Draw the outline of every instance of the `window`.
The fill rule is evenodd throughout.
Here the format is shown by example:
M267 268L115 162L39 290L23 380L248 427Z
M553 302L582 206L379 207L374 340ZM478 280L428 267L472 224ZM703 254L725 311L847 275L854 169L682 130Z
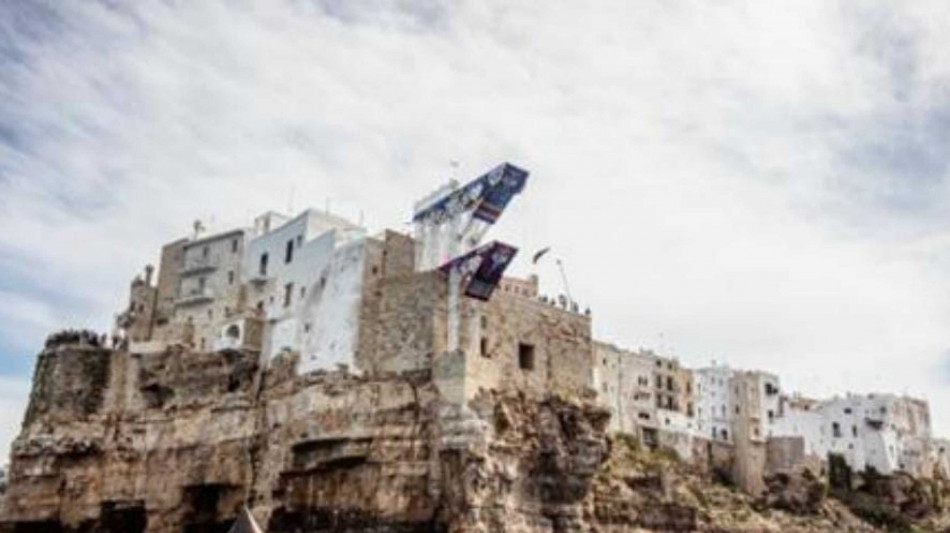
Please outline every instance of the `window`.
M852 414L852 409L850 408L844 408L844 414Z
M284 303L284 307L288 307L291 305L293 289L293 283L289 283L285 285Z
M488 326L488 322L487 317L481 315L480 320L480 325L482 329L486 329Z
M639 412L637 417L643 420L648 420L650 419L650 415L647 413L643 412Z
M202 257L205 258L209 257L210 249L207 245L202 248Z
M662 389L663 383L663 381L662 376L658 375L656 377L656 388L661 389Z
M672 377L673 376L667 376L667 388L670 392L674 390L674 381Z
M853 437L857 437L858 435L858 429L856 425L852 425L852 433Z
M722 440L728 440L728 431L725 429L721 429L721 432L720 430Z
M259 267L259 275L263 277L267 275L268 255L267 253L263 253L260 258Z
M302 245L302 241L303 237L302 235L298 235L296 238L296 245L299 249Z
M484 357L488 357L488 339L485 337L481 337L480 342L480 355Z
M229 271L228 272L228 283L229 285L233 285L235 277L234 272L233 270Z
M206 278L204 277L199 277L198 282L198 291L199 293L203 293L205 289L206 283Z
M306 293L306 287L302 286L300 289L300 298L303 299Z
M768 410L767 413L768 419L770 423L773 421L774 417L774 411L772 410Z
M237 253L238 251L239 243L238 239L234 238L236 239L232 239L231 244L231 252L233 253Z
M832 425L832 433L834 438L840 438L841 436L841 430L840 426L838 422L833 422Z
M519 343L518 347L519 365L522 370L534 370L534 345L525 343Z
M285 263L289 263L293 260L294 243L293 239L286 242L285 259Z

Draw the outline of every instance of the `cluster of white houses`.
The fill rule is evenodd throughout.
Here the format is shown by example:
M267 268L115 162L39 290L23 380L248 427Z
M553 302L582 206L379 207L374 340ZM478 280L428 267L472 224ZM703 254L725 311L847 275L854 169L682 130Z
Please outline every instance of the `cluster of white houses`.
M470 396L479 386L527 388L548 393L577 388L594 389L600 402L612 411L611 430L638 435L645 441L673 447L685 458L727 449L756 480L768 469L823 464L830 454L840 454L856 471L869 467L886 474L901 470L926 477L938 470L949 476L946 442L932 437L929 408L925 401L887 394L853 395L818 402L783 392L777 375L716 365L694 370L647 350L631 351L591 339L591 316L579 313L574 302L538 296L536 276L525 280L500 277L516 249L498 242L479 247L479 240L511 198L523 188L528 173L505 163L462 188L454 183L416 206L414 237L390 231L371 237L360 225L312 208L291 217L268 211L250 225L210 235L196 233L163 246L156 281L151 266L132 282L129 306L116 320L131 351L145 353L177 344L200 350L259 350L263 362L288 351L299 355L298 373L345 368L355 371L414 369L434 364L440 353L463 353L459 372L467 381L455 388Z
M911 397L888 394L854 394L823 400L815 400L781 391L779 377L768 372L738 370L720 364L691 370L680 366L676 360L661 357L649 351L627 351L609 344L594 342L593 383L604 404L613 410L612 430L638 434L646 440L667 437L667 441L685 456L694 453L697 443L736 445L739 441L763 447L764 459L774 468L804 464L820 466L830 454L840 455L855 471L870 468L885 474L903 471L928 478L937 471L950 475L947 452L950 442L932 437L928 402Z

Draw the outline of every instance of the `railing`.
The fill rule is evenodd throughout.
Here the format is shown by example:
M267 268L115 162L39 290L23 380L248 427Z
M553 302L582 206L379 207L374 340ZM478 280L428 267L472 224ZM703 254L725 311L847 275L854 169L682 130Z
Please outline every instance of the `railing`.
M186 259L179 271L180 275L186 275L216 269L218 261L216 256L199 256Z
M211 289L206 287L202 289L194 289L187 291L180 295L176 302L179 305L189 305L206 302L214 299L214 295Z

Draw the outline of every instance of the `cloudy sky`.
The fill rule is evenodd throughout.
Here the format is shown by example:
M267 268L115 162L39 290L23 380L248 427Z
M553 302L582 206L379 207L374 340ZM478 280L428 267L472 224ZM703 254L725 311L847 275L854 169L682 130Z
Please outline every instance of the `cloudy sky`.
M35 356L46 333L69 325L108 330L114 311L123 305L130 277L156 258L160 244L186 234L196 218L218 229L247 222L256 212L315 206L382 228L406 229L411 203L449 178L456 159L460 178L472 177L508 159L532 171L529 186L491 235L522 247L515 273L530 273L529 255L544 245L563 260L574 297L592 308L597 336L629 347L652 347L697 367L716 361L779 372L785 388L819 396L848 391L905 392L931 399L936 431L950 437L950 52L950 4L945 2L721 1L496 2L492 1L252 1L74 2L9 0L0 8L0 454L19 427ZM564 290L552 261L539 267L546 293Z

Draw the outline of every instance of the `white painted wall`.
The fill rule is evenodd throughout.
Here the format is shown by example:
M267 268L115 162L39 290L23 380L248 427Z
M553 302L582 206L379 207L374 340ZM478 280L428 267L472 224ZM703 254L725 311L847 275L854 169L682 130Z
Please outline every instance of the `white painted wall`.
M715 440L732 442L733 436L732 421L733 423L735 402L730 385L735 372L727 366L715 365L710 367L702 368L695 371L698 397L697 408L697 433L706 438L712 438L715 434ZM725 439L722 437L725 430Z
M348 244L336 250L329 264L322 270L319 278L311 287L300 311L297 328L301 357L298 371L302 374L321 369L332 369L342 364L356 370L354 358L357 347L363 275L366 253L366 244L364 240Z

